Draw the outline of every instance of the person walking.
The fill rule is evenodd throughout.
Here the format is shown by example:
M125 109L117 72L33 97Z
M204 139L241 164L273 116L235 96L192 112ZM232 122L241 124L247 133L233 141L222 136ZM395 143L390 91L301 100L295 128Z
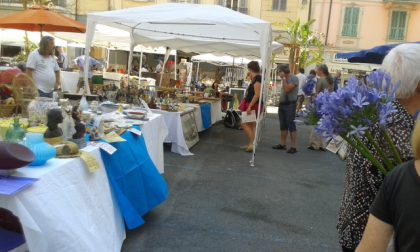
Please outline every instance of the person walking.
M338 89L339 88L341 87L341 71L337 71L336 75L333 78L334 91L335 93Z
M316 72L318 77L315 89L315 96L319 95L322 92L331 92L335 89L334 88L333 80L329 72L327 65L323 64L321 64L316 67ZM310 143L308 149L310 150L314 150L325 151L326 145L324 138L315 132L315 128L313 128L310 135Z
M28 58L26 65L26 71L29 77L33 79L38 90L39 97L46 97L53 98L53 92L60 89L60 69L54 56L55 49L55 45L54 38L50 36L43 36L39 44L39 49L31 52Z
M290 133L291 145L287 153L291 154L295 154L297 151L297 136L295 120L297 100L297 96L299 87L299 80L295 75L291 75L290 71L289 66L285 65L280 67L281 86L279 104L278 112L280 124L280 143L272 147L273 149L280 150L287 150L286 140L287 142L287 137Z
M299 116L299 114L302 110L303 104L305 99L305 95L303 91L303 86L305 85L307 78L308 77L304 74L305 70L303 68L299 68L299 73L295 76L298 78L299 82L299 87L298 91L297 100L296 115Z
M261 80L262 82L261 70L258 61L252 61L247 64L249 76L251 78L251 82L246 91L245 98L241 102L239 108L242 113L246 113L248 115L252 114L252 111L255 111L257 119L259 114L259 101L261 89ZM247 145L240 147L244 150L248 152L253 152L253 146L255 137L256 129L256 122L249 122L241 124L242 128L246 136L247 140Z
M386 129L397 149L403 162L410 161L413 157L413 151L410 143L410 139L414 128L415 118L420 110L420 75L418 69L420 62L420 44L402 44L392 49L384 59L381 68L382 70L390 75L394 83L396 90L395 94L396 100L393 104L395 111L388 118ZM348 154L344 185L345 189L340 208L337 227L339 235L339 241L343 251L348 252L355 251L362 238L369 216L369 209L373 202L384 179L383 175L376 170L368 159L364 158L361 154L353 149L350 149ZM376 142L381 143L381 147L386 148L381 132L384 129L377 124L369 129ZM377 153L372 149L371 151L377 156ZM363 139L364 144L367 144L367 140ZM401 250L404 251L413 251L411 250Z

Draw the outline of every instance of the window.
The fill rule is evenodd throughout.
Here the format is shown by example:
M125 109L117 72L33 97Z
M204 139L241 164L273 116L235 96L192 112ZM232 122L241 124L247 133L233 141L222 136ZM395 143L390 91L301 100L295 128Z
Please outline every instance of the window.
M273 0L272 7L273 11L286 11L287 7L287 0Z
M217 4L233 10L238 11L242 13L247 14L248 12L248 0L217 0Z
M357 37L358 33L358 28L359 18L360 8L356 7L346 7L345 10L344 20L343 21L342 36L351 37Z
M390 29L389 36L389 40L404 40L405 38L405 32L407 20L407 12L405 11L392 11Z
M186 3L199 4L199 0L171 0L171 2L176 3Z

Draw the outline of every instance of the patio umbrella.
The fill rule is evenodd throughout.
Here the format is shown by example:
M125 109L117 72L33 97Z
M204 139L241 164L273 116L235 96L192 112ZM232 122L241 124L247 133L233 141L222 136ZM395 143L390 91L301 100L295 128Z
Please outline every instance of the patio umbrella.
M85 33L85 25L65 16L59 14L44 8L37 7L26 10L1 18L0 19L0 28L18 29L28 31L37 31L41 32L41 36L43 31L52 32L68 32Z
M389 52L390 50L399 45L400 44L390 44L386 45L383 45L379 46L366 50L362 50L358 52L344 53L338 53L335 58L343 59L347 59L349 63L350 62L355 63L362 63L381 64L384 58Z

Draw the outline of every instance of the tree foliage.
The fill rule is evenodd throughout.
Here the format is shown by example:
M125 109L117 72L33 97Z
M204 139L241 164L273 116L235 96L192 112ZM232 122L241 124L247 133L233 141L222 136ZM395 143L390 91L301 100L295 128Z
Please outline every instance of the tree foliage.
M304 67L315 64L323 62L324 45L321 41L321 38L323 35L312 30L312 26L315 20L311 20L307 22L302 22L299 18L296 22L288 18L288 22L284 26L286 30L287 37L280 36L275 40L281 40L284 44L285 38L287 41L284 45L290 49L289 57L289 62L290 68L292 73L296 73L300 67L304 68Z

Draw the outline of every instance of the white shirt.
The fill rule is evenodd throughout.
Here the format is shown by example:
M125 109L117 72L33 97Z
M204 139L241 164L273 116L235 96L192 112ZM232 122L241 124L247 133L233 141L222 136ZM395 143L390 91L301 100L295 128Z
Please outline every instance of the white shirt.
M49 93L53 92L56 80L55 72L57 72L60 70L55 57L51 55L47 57L40 55L38 50L31 52L28 58L26 66L34 71L32 76L36 86L40 90L45 93Z
M296 74L296 76L299 80L299 84L298 95L304 95L303 89L302 89L307 79L307 76L301 73L297 73L299 74Z

